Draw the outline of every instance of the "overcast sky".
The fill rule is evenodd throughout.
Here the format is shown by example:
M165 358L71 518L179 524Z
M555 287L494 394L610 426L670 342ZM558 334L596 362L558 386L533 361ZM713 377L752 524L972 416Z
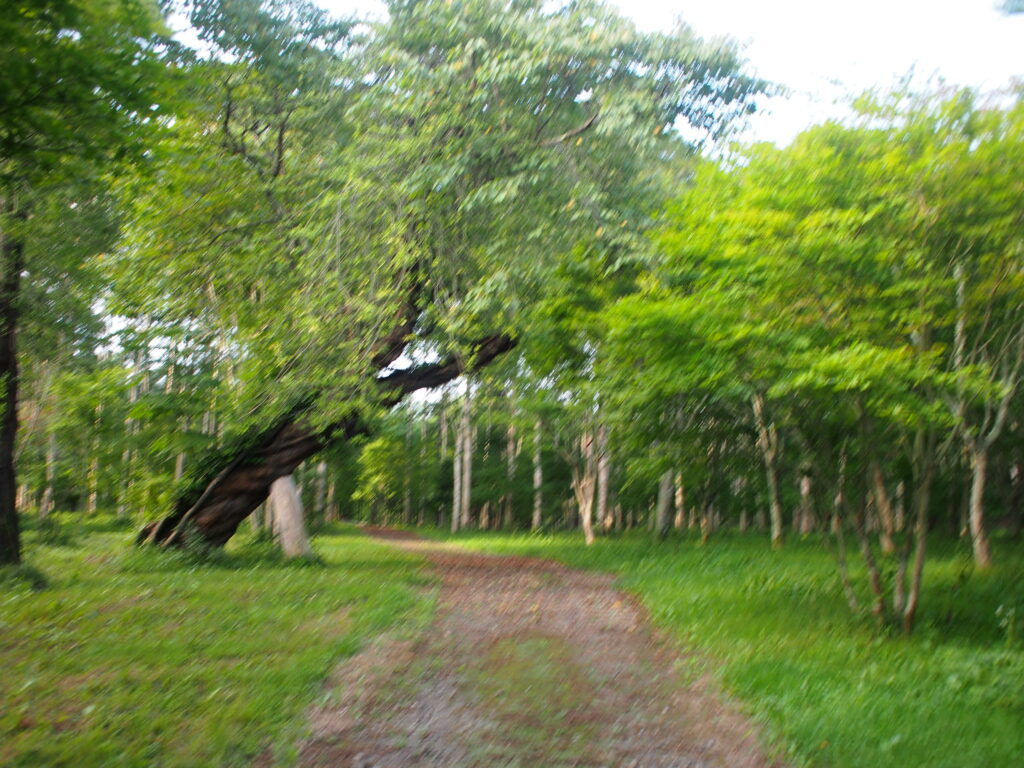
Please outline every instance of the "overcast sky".
M748 138L785 143L806 126L843 113L844 96L878 86L887 87L913 69L919 82L938 75L950 83L992 90L1007 86L1013 77L1024 77L1024 16L1005 17L995 10L993 0L739 0L621 0L615 3L644 30L669 29L679 16L704 37L727 35L740 42L754 72L786 86L794 92L787 100L774 100L753 122ZM375 0L317 0L322 6L340 14L383 15L383 4Z

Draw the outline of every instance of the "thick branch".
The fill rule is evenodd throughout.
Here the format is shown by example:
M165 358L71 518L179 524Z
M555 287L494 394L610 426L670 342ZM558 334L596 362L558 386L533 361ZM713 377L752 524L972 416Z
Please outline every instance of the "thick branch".
M600 111L598 110L592 115L582 124L556 137L542 141L540 146L547 147L552 147L576 137L585 132L593 126L598 118Z

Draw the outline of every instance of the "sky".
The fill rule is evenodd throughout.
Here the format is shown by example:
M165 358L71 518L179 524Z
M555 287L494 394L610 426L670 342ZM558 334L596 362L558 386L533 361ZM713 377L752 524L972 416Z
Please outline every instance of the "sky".
M799 131L814 123L845 114L847 97L871 88L891 86L913 70L917 83L939 76L951 84L994 90L1006 87L1014 76L1024 79L1024 14L1008 17L996 11L994 0L712 0L620 0L614 3L644 31L668 30L680 16L703 37L729 36L740 43L754 73L790 88L788 99L772 99L761 114L755 115L744 139L787 144ZM316 0L320 5L343 16L353 13L383 17L383 4L377 0Z

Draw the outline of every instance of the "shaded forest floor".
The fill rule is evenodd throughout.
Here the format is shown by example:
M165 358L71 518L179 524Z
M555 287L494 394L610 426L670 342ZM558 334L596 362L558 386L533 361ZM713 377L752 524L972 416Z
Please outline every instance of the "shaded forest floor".
M416 638L384 637L338 666L331 686L342 695L312 711L313 735L300 754L303 768L439 768L447 766L581 768L754 768L770 765L759 746L755 726L716 696L706 679L685 679L686 660L653 633L641 608L628 596L612 587L610 575L571 569L549 560L475 554L390 529L370 529L370 534L428 559L441 584L434 622Z

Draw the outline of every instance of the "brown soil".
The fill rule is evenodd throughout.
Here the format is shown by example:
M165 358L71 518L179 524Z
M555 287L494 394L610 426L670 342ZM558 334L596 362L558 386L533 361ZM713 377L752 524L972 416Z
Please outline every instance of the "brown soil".
M687 660L652 631L641 609L627 596L613 588L609 575L578 571L544 560L474 554L388 529L370 529L370 534L424 555L437 571L440 587L437 615L430 629L414 640L382 639L339 666L329 683L334 701L311 711L312 736L301 748L299 763L304 768L451 768L472 766L502 768L759 768L773 765L759 745L756 726L719 698L705 679L684 681L679 671Z

